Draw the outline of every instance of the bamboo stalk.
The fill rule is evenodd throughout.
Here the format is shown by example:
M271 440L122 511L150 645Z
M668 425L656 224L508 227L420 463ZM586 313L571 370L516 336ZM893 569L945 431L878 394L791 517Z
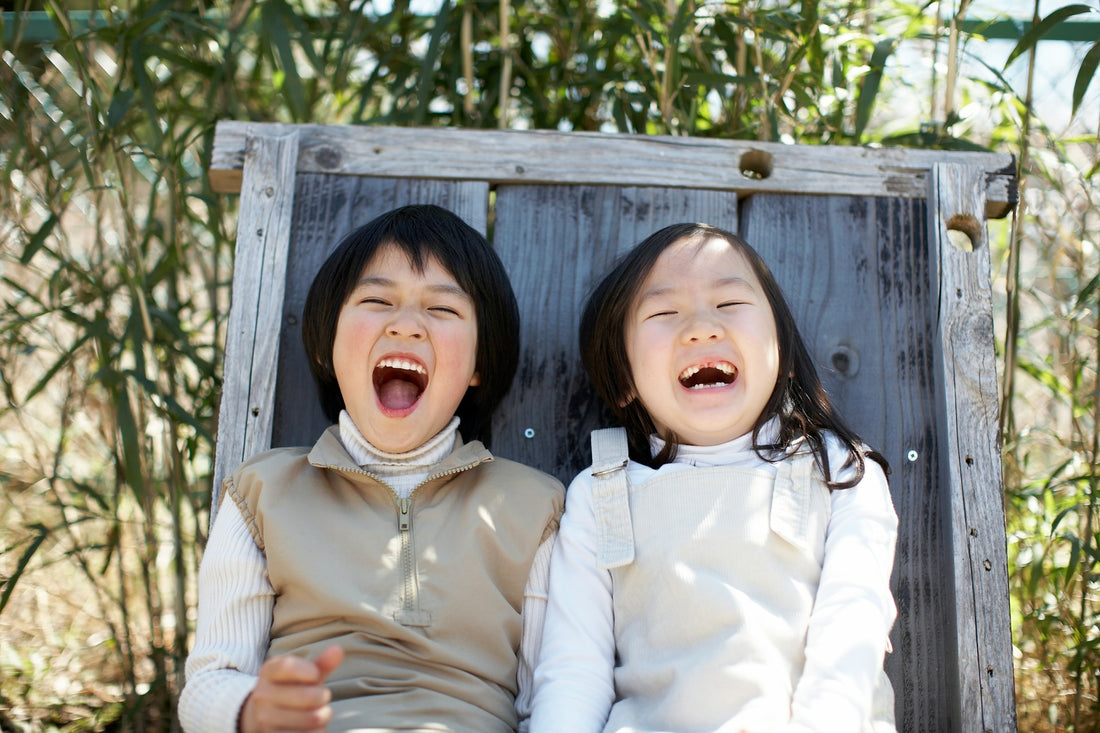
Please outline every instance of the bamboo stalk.
M510 0L499 0L501 49L502 59L500 83L500 111L498 119L498 128L507 129L509 125L510 107L509 103L511 86L512 66L512 48L509 23L510 7Z

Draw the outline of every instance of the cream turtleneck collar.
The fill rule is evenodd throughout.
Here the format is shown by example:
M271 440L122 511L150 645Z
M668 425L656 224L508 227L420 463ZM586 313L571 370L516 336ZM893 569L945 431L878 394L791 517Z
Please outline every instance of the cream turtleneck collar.
M341 442L357 465L369 471L389 484L400 497L407 497L415 487L426 478L431 467L439 463L454 450L459 422L459 417L453 417L447 425L424 444L404 453L389 453L374 446L361 433L345 409L339 416L339 426Z

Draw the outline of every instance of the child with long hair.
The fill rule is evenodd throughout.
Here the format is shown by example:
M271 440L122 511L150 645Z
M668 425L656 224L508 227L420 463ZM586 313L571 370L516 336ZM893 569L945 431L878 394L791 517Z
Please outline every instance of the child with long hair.
M199 621L178 711L186 731L352 730L475 733L515 731L530 707L530 675L541 632L549 556L564 500L560 482L538 471L491 455L479 439L487 437L490 417L511 384L518 360L518 310L506 272L487 241L453 213L435 206L419 205L392 210L346 236L316 274L303 309L303 339L324 412L334 423L312 447L275 449L247 461L228 478L199 572Z
M897 525L882 458L867 448L832 408L777 283L758 254L737 235L703 224L678 224L658 231L629 252L595 289L583 312L580 334L582 359L596 391L624 426L592 433L593 465L572 482L551 564L550 599L538 667L531 730L536 733L805 731L854 732L894 730L892 689L882 667L896 610L889 586Z

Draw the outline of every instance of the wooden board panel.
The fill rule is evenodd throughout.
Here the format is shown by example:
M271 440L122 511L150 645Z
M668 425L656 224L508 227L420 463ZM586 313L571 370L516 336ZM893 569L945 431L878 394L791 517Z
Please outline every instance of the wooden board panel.
M894 580L899 615L887 668L896 687L899 731L1015 731L1003 505L996 423L997 395L984 216L1000 216L1015 197L1011 155L766 145L748 142L645 136L228 123L219 125L211 177L243 188L215 476L268 444L310 444L324 426L300 343L301 306L315 270L344 233L395 205L420 201L445 205L491 236L513 278L524 321L520 373L494 424L494 452L546 469L567 481L588 462L588 430L607 423L587 389L576 350L576 325L585 295L618 255L664 224L697 219L742 232L776 271L830 392L856 430L886 455L895 470L890 483L901 522ZM960 229L970 231L977 250L962 253L949 244ZM754 156L772 166L760 179L745 171ZM496 187L495 222L488 207Z
M635 135L553 131L477 130L457 128L408 128L381 126L285 125L270 123L262 126L272 135L294 128L302 137L298 171L378 176L483 180L496 184L552 183L674 187L731 190L745 194L757 192L811 193L925 198L931 166L955 160L984 168L989 217L1002 217L1016 204L1015 159L1008 154L833 146L799 146L750 141L663 135ZM256 130L256 123L219 122L209 172L215 190L232 192L239 186L245 130Z
M287 242L290 235L298 136L293 131L278 137L250 138L238 226L231 304L227 328L225 362L215 453L210 521L212 527L221 493L221 480L243 460L270 447L274 415L276 365L279 346L278 333L265 326L275 320L282 303L287 263Z
M767 261L782 286L827 389L852 428L888 458L893 470L890 482L900 522L893 586L900 615L892 635L894 650L886 665L895 687L898 730L950 731L951 703L943 660L954 657L951 617L950 567L944 559L946 492L935 480L943 453L941 436L937 435L933 360L935 292L931 292L924 202L911 200L759 195L746 201L742 209L742 233Z
M511 186L498 189L496 200L495 247L505 262L520 304L523 329L520 366L514 386L494 419L493 450L501 455L534 465L568 482L591 461L588 436L592 429L609 425L595 397L590 393L578 355L577 328L585 297L618 257L653 232L667 225L685 221L704 221L736 232L737 224L737 195L731 192L673 189L576 186Z
M960 730L1001 731L1016 730L1015 697L1011 648L1007 557L998 413L999 395L994 351L988 238L981 214L984 208L982 174L973 167L945 164L934 167L929 196L930 259L938 264L935 282L939 318L935 364L941 375L938 394L939 428L947 447L940 479L949 492L950 540L946 543L954 571L957 657L958 663L953 687L960 693Z
M302 345L300 323L305 300L316 271L346 233L395 207L415 203L432 203L453 211L482 233L486 232L489 200L488 184L475 182L412 180L337 176L318 174L299 174L294 201L293 228L290 239L286 291L281 318L272 322L272 327L280 327L279 373L276 389L277 406L272 441L272 446L311 445L329 424L321 411Z

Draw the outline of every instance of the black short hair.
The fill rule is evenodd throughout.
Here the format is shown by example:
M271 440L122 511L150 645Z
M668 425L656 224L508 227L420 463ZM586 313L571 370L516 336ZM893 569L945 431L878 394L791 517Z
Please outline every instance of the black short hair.
M864 474L864 455L874 458L888 471L884 457L864 447L860 438L847 426L830 401L780 287L764 260L744 239L728 231L705 224L681 222L656 231L623 256L596 287L584 305L579 331L579 343L583 365L597 394L627 430L630 455L635 461L655 467L673 460L677 447L677 435L662 435L667 447L656 456L651 456L648 437L656 431L651 417L635 397L636 391L626 349L626 320L645 282L661 254L672 245L683 240L723 239L748 261L767 298L776 326L779 357L778 379L773 392L753 428L753 447L766 460L782 459L803 438L810 444L827 482L833 489L856 485ZM842 468L854 467L853 478L834 482L822 433L831 430L849 451L849 459ZM781 418L776 444L762 445L757 442L761 427L774 416Z
M417 204L391 210L345 235L317 272L307 296L303 313L303 342L324 415L335 423L345 405L336 377L332 359L337 323L341 310L367 265L383 246L394 245L405 253L416 270L421 272L432 257L449 272L474 303L477 321L476 372L480 378L479 385L468 389L455 413L461 418L461 432L466 439L477 439L489 444L492 414L511 386L519 359L519 316L515 296L503 265L486 238L455 214L437 205Z

